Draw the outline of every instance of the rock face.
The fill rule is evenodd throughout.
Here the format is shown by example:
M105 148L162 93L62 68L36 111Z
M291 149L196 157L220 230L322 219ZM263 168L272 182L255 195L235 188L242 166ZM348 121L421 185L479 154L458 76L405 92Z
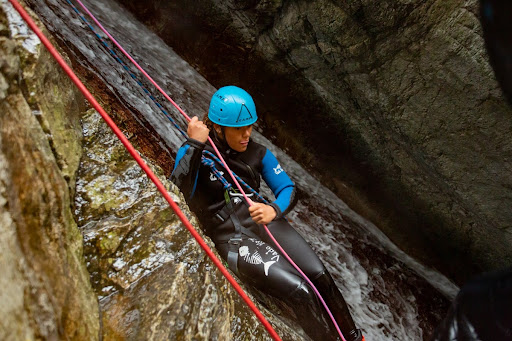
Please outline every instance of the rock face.
M326 0L308 1L177 1L169 2L120 0L215 85L238 84L253 94L267 127L267 136L276 135L278 143L315 172L322 168L324 178L338 194L362 213L375 221L403 249L461 282L478 272L512 265L512 142L509 137L512 129L512 111L504 101L487 60L479 21L477 1L370 1L338 2ZM354 192L369 198L366 202L354 198Z
M17 31L23 28L12 21L8 22L6 12L13 13L4 2L0 8L0 243L1 253L0 262L1 274L0 340L60 339L99 340L100 323L97 299L92 289L83 257L82 240L71 210L75 176L81 153L81 129L79 117L84 108L82 98L41 45L31 45L32 36Z

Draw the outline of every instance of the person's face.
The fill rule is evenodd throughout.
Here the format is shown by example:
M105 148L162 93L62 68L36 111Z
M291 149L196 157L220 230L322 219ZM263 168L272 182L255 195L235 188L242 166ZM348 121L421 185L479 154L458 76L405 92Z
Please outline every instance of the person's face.
M238 152L244 152L247 148L252 131L252 125L241 127L224 127L224 137L226 141L230 148Z

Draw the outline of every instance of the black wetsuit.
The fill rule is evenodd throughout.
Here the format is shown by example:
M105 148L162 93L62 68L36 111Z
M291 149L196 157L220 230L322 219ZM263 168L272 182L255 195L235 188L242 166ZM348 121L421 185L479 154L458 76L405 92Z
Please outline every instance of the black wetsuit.
M243 199L221 164L214 161L215 168L226 176L220 176L201 161L203 150L214 151L210 146L189 138L178 151L174 170L170 179L180 188L193 210L198 216L206 232L215 243L220 255L227 261L229 266L244 282L252 285L265 292L287 301L294 309L301 324L308 335L316 340L336 340L338 335L311 288L298 272L280 253L262 226L255 223L250 216L247 203ZM361 340L360 331L356 329L348 308L340 292L319 258L307 243L291 226L283 217L292 208L295 188L293 183L281 167L273 154L265 147L251 140L246 151L240 153L231 149L214 135L213 139L231 170L257 192L260 187L261 176L276 196L276 200L270 204L277 212L276 218L267 226L277 241L294 261L315 285L328 305L347 341ZM263 202L255 194L247 194L255 202ZM223 178L233 185L226 188L219 177Z

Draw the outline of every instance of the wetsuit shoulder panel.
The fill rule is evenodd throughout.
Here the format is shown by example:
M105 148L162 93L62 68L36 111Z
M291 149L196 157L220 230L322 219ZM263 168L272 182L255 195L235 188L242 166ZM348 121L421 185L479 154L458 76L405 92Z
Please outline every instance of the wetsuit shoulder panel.
M277 214L277 218L281 217L291 210L293 206L295 193L295 185L283 169L274 155L270 150L266 149L266 153L262 160L262 177L274 194L277 199L271 204L276 210Z
M180 148L177 153L174 169L171 175L170 180L178 186L186 198L189 199L193 197L197 183L197 179L201 160L202 152L205 146L205 144L193 139L189 138Z

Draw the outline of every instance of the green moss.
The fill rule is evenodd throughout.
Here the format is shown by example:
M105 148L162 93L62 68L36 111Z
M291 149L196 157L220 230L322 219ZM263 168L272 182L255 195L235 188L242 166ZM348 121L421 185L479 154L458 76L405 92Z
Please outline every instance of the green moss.
M104 236L99 238L97 244L98 250L101 255L112 254L118 247L122 238L118 235L117 235L115 231L110 231ZM113 263L111 262L112 258L109 258L109 264Z

